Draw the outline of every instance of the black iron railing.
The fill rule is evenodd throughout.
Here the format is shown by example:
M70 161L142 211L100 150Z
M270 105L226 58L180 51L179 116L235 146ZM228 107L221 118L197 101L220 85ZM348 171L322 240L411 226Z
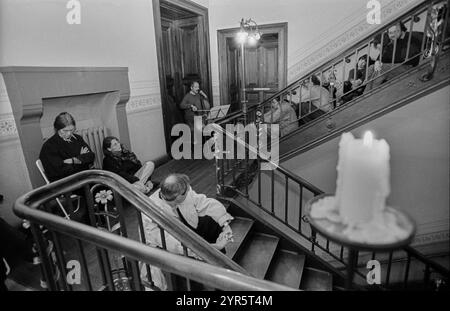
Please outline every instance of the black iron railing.
M243 111L237 112L215 122L222 125L237 122L256 122L259 115L262 123L280 123L280 137L294 134L297 130L312 122L324 119L334 110L343 107L359 98L369 96L372 91L380 87L381 83L399 76L425 62L430 62L430 70L424 75L423 80L429 80L433 75L440 52L450 48L450 41L449 2L440 0L428 0L416 6L401 16L387 22L372 33L337 55L325 61L315 69L302 76L294 82L262 102L248 107L245 117ZM388 29L402 21L405 28L401 35L402 42L397 44L400 40L391 41ZM391 37L394 31L391 28Z
M286 227L302 238L304 242L303 247L309 248L312 253L325 258L337 268L344 270L347 266L348 248L334 243L318 233L313 231L307 221L303 216L306 202L312 198L325 192L271 160L262 159L256 147L248 143L248 136L243 139L236 138L235 134L224 130L220 132L226 140L233 141L235 149L224 152L216 147L216 161L217 195L221 197L232 197L236 200L242 199L245 204L249 204L269 215L283 225L282 232ZM421 279L421 286L427 285L430 289L434 284L447 285L450 279L450 271L446 268L428 258L413 248L409 246L389 253L384 252L362 253L358 254L357 267L359 262L364 264L355 274L361 277L357 282L365 284L367 272L365 265L369 259L377 259L385 268L384 273L383 287L397 287L400 282L403 288L407 288ZM237 159L239 147L245 148L246 159ZM393 268L397 272L399 262L402 266L402 277L395 275L394 281ZM422 268L422 276L410 275L411 270L416 272ZM262 165L271 166L272 170L262 170ZM291 214L298 215L292 222ZM250 154L254 155L255 159L249 159Z
M40 257L43 277L47 288L51 290L161 290L162 280L155 281L155 267L165 272L157 274L159 278L164 277L169 289L196 290L199 286L191 288L192 280L211 288L226 290L290 290L287 287L253 278L242 268L172 217L166 214L147 197L137 191L119 176L105 171L92 170L79 173L34 190L22 196L15 202L14 211L20 217L30 222L32 231ZM165 250L165 243L155 247L147 246L142 220L143 215L150 218L158 225L163 240L168 233L183 244L183 254L174 254ZM81 195L82 205L87 208L88 216L87 224L67 219L52 213L52 201L64 195L68 210L72 212L70 196L75 190ZM94 194L99 185L107 188L99 191L111 191L113 198L107 211L97 206L103 202L95 202L99 196ZM72 282L67 281L78 272L81 277L77 280L75 276ZM186 255L195 253L195 259ZM177 282L173 275L179 276ZM107 222L104 217L110 218ZM84 190L83 194L78 190Z

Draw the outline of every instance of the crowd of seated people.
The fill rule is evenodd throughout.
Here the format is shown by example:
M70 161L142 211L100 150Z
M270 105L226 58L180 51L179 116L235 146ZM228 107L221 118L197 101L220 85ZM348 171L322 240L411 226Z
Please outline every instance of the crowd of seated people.
M103 144L104 157L103 164L103 169L116 173L140 191L148 195L153 202L169 215L179 220L188 228L192 230L218 250L225 253L225 247L232 239L232 231L229 223L234 219L220 202L216 200L197 193L191 187L189 178L185 175L179 174L170 174L161 182L161 186L157 191L155 186L149 179L154 170L154 164L150 161L142 164L134 153L126 149L117 137L109 136L104 139ZM40 153L40 157L45 169L52 181L89 169L94 160L95 155L81 136L74 133L76 129L75 119L69 113L65 112L57 116L54 124L55 134L45 142ZM143 214L144 231L149 245L156 247L162 247L160 231L158 226L147 216ZM183 246L167 232L166 239L167 250L176 253L183 254ZM160 280L161 289L165 288L164 279L161 273ZM4 288L0 283L0 290Z
M279 124L279 132L277 133L272 130L270 135L281 135L281 137L286 135L298 128L297 117L296 113L292 105L288 101L284 100L281 103L274 98L271 102L270 109L264 114L263 119L265 123L275 124Z

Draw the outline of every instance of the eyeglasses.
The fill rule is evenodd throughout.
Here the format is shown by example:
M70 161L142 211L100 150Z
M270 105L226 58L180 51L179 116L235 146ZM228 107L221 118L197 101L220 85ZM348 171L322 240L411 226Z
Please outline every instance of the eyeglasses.
M174 198L169 199L164 196L161 192L159 194L160 198L166 201L167 202L172 202L176 200L179 196L184 196L186 193L188 189L188 187L185 187L184 192L173 197Z

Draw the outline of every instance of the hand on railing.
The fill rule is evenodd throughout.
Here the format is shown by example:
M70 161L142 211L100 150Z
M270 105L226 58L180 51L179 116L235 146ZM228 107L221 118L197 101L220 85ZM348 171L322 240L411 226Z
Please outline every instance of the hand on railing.
M380 72L382 68L382 64L381 62L377 60L374 65L374 71L376 72Z

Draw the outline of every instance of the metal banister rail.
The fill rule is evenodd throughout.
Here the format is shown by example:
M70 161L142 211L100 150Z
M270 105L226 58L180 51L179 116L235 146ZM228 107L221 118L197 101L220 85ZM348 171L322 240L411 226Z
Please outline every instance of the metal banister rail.
M14 212L20 217L30 220L34 228L38 224L49 228L53 228L63 234L99 245L104 242L113 250L122 252L121 248L125 240L131 243L131 239L117 240L117 235L106 233L83 224L63 219L57 216L38 210L39 207L63 194L67 194L84 187L88 203L92 205L92 198L89 199L89 185L94 184L102 184L113 190L115 197L125 198L138 212L146 215L159 225L161 231L166 230L175 238L181 242L187 256L187 247L203 260L212 265L235 271L241 274L250 277L248 272L225 255L214 248L194 232L188 229L180 222L167 215L150 199L132 187L122 178L114 173L97 170L91 170L78 173L55 182L36 189L18 198L14 205ZM134 246L127 249L133 257L141 255ZM135 246L143 247L142 243L136 242ZM133 278L138 278L136 270ZM285 287L279 287L278 290L285 290ZM175 266L170 269L181 269ZM277 285L271 285L273 290ZM143 257L138 260L144 260L147 258ZM148 254L154 254L147 250ZM138 229L142 231L142 226ZM188 269L183 271L188 273Z
M23 195L15 202L14 209L17 215L30 221L44 226L49 229L113 251L117 251L136 260L149 263L169 272L181 275L211 287L223 290L262 291L290 291L295 289L251 277L238 272L216 266L145 245L136 241L132 240L73 221L36 209L39 204L44 202L49 198L54 197L58 192L48 193L53 190L51 186L44 186L31 193ZM80 176L76 176L77 184L81 184L87 181L91 182L108 181L112 178L116 182L115 176L102 176L102 178L95 178L90 176L85 179ZM67 190L67 183L71 178L56 187L60 190ZM114 182L108 184L114 187ZM98 173L94 172L93 176Z
M115 174L107 171L99 170L88 170L73 175L36 189L18 198L16 204L25 204L30 206L34 210L44 203L53 199L64 193L70 192L90 184L102 184L107 186L112 189L125 198L138 210L146 215L180 241L207 262L237 271L244 274L248 274L248 272L222 253L210 246L210 244L203 239L199 239L197 234L187 228L180 222L173 221L172 217L166 214L152 201L146 196L137 190L127 184L126 180ZM25 219L24 215L20 215L21 210L19 208L16 213Z
M243 198L250 204L258 208L264 213L270 215L310 243L312 253L315 253L315 249L317 248L326 253L345 267L347 263L344 257L344 251L345 247L339 245L338 254L330 248L331 241L323 237L319 239L319 234L315 232L306 230L309 224L302 216L302 211L304 207L303 194L306 191L310 192L314 197L325 192L271 160L262 159L256 148L250 145L242 139L238 138L231 133L217 125L216 131L228 139L234 140L235 144L243 147L250 154L257 155L255 160L257 164L255 177L257 181L256 193L251 194L249 190L249 184L254 181L246 178L244 189L232 184L232 185L227 184L225 180L225 175L237 174L239 172L247 177L251 168L249 161L242 160L238 165L229 165L225 162L235 161L222 156L216 158L216 171L218 187L218 195L226 199L225 189L232 189L234 193ZM407 289L408 285L411 280L409 273L411 266L411 261L414 257L424 268L424 284L428 283L432 272L436 273L447 282L450 280L450 270L444 267L430 259L410 246L407 246L396 252L398 254L406 253L406 269L404 272L403 287ZM290 192L289 185L298 190L299 200L299 222L295 225L289 223L287 218ZM274 199L276 192L280 187L274 187L276 175L281 176L278 181L282 186L277 195L285 197L285 203L284 212L280 213L286 217L282 218L274 211ZM388 265L388 270L385 283L386 287L389 286L392 265L397 261L391 252L387 261L383 260L385 254L382 252L372 252L372 259L378 258ZM274 169L270 172L266 172L271 184L266 189L262 189L261 184L261 162L269 163ZM265 205L261 198L261 193L265 191L271 195ZM367 276L359 271L354 272L363 279Z

